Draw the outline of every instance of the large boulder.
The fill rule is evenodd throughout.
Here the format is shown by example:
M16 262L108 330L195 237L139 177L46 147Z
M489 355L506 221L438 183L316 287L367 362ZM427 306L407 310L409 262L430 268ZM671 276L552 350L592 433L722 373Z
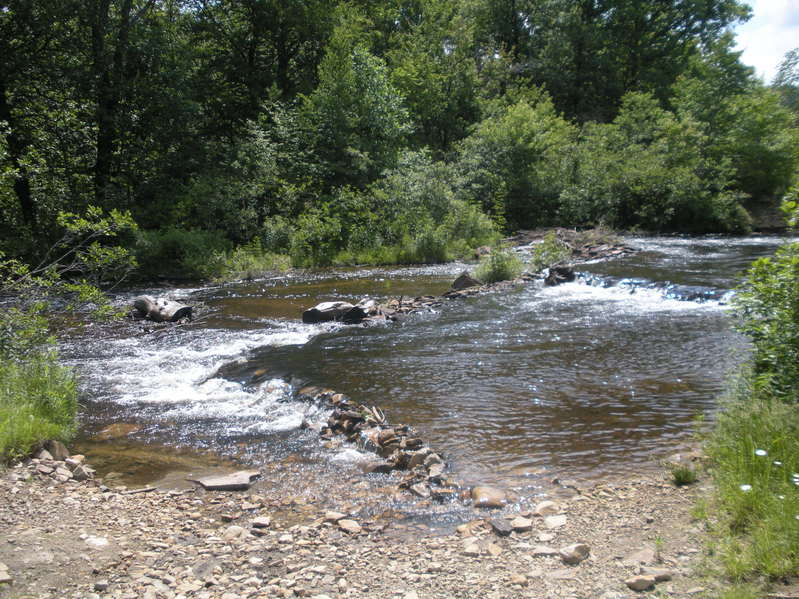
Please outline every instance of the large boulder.
M325 302L319 304L314 307L304 311L302 317L303 323L312 324L341 320L345 314L352 310L355 306L349 302L339 301Z
M184 318L191 320L193 307L165 298L154 298L151 296L144 295L135 298L133 304L134 308L138 314L140 316L156 322L175 322Z
M465 271L453 282L452 287L453 290L459 290L466 289L472 287L481 286L482 284L480 281L470 276L468 272Z
M549 268L543 283L547 286L555 286L563 283L575 281L576 275L572 267L563 265L556 265Z

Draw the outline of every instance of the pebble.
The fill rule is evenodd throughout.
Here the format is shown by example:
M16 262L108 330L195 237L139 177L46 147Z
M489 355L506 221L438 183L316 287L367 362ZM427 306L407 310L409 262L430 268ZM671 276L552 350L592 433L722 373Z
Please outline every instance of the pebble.
M0 563L0 584L9 584L13 583L13 577L11 576L7 565L1 562Z
M563 548L558 552L563 562L570 565L576 565L588 558L590 553L590 549L588 545L582 543L578 543Z
M564 515L555 515L553 516L549 516L544 518L544 524L546 528L551 530L559 528L565 525L567 521L567 517Z
M510 523L514 531L519 532L528 532L532 530L532 526L533 522L531 519L522 517L516 517Z
M357 534L361 532L362 528L356 521L348 519L343 519L338 521L338 526L343 530L348 533L353 534Z
M512 525L506 519L502 518L488 520L492 529L497 535L502 536L509 536L514 529Z
M639 573L643 575L649 576L653 576L656 582L662 582L669 581L673 578L674 574L672 571L664 568L642 567Z
M627 587L635 591L645 591L655 586L656 580L654 576L642 575L637 575L624 580Z
M497 509L504 507L507 501L507 497L504 491L495 487L485 486L475 486L470 493L475 507Z
M258 528L260 529L269 527L271 524L271 518L267 517L258 517L253 519L251 524L254 528Z
M536 506L533 512L534 515L541 517L554 516L560 512L560 506L553 501L543 501Z

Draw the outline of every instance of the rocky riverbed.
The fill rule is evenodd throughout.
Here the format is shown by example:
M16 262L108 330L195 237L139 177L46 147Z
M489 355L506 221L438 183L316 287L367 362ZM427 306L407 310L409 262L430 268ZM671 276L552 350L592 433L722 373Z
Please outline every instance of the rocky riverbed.
M549 502L545 496L529 510L512 506L499 510L474 509L473 519L447 534L390 534L402 524L380 521L349 512L345 502L336 510L336 497L294 505L292 490L278 486L235 492L208 491L198 487L180 491L105 486L102 481L54 478L49 460L34 460L7 470L0 475L0 585L1 597L184 598L274 597L461 598L559 597L621 599L654 589L671 597L693 597L707 590L707 583L697 578L694 568L702 558L702 526L691 520L690 509L702 485L675 488L664 475L647 475L615 483L604 483Z

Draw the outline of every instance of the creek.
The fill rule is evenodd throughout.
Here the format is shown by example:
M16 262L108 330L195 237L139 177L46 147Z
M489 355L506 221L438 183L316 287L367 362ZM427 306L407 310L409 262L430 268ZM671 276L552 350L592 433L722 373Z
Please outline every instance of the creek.
M139 323L79 335L63 343L62 353L80 375L84 452L99 459L111 443L151 448L128 468L132 481L143 483L181 466L181 455L211 462L229 458L257 466L285 462L303 462L303 477L351 475L361 455L352 447L323 448L314 432L300 429L301 420L324 421L327 413L302 403L285 400L289 383L328 386L364 403L381 407L392 422L410 423L431 446L442 453L459 479L468 484L492 482L513 488L521 495L535 493L544 480L560 477L587 480L634 473L690 441L697 416L711 416L735 366L746 356L746 344L732 329L727 304L741 274L754 258L772 254L781 240L775 237L755 236L743 238L630 238L626 242L640 251L627 257L579 265L579 280L552 288L533 283L504 292L447 302L441 309L384 326L305 325L299 320L302 310L322 301L442 294L465 267L462 263L428 267L342 269L292 274L263 280L198 288L138 289L115 297L120 306L142 293L171 295L197 305L199 318L189 326L149 331ZM92 436L109 424L122 422L128 427L123 441L92 441ZM110 462L104 469L123 468Z

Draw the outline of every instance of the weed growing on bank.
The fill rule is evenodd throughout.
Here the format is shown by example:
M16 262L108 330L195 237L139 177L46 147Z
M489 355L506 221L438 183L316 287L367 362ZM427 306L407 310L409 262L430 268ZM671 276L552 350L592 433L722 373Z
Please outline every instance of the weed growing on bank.
M77 389L75 379L71 370L58 364L53 339L48 335L44 318L34 309L24 311L12 308L0 315L0 462L6 462L27 455L42 441L49 439L68 440L74 432L77 407Z

